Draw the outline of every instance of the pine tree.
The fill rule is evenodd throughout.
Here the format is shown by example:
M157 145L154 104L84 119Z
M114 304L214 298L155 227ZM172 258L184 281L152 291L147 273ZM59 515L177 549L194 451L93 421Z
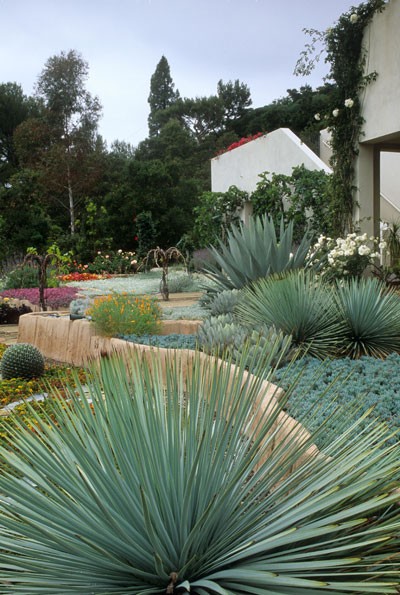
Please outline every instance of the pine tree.
M174 89L175 85L171 77L169 64L165 56L162 56L150 81L150 93L148 98L148 102L150 106L150 112L148 120L150 136L154 136L159 133L163 119L159 116L180 98L179 91Z

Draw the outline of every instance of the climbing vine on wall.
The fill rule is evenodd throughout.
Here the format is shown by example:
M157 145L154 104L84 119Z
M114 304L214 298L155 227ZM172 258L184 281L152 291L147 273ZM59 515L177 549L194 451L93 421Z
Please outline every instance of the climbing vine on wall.
M308 75L322 54L326 53L325 61L330 64L330 71L327 78L336 82L336 89L332 95L333 99L332 109L329 114L316 114L315 117L321 128L330 128L332 155L331 162L333 173L330 192L331 214L337 235L353 229L355 159L358 153L358 143L362 133L363 119L361 115L360 92L377 77L378 72L365 73L367 51L362 42L365 28L371 21L375 13L382 11L386 4L385 0L369 0L341 15L336 24L323 32L310 29L305 32L310 35L311 42L307 44L297 64L295 72L302 75Z

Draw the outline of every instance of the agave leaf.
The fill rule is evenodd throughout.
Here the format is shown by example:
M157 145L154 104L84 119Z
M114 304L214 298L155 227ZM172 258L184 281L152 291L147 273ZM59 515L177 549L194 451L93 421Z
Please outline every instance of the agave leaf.
M216 285L218 289L240 289L259 279L274 273L280 273L304 266L306 256L310 246L310 240L306 234L296 250L293 245L293 221L285 227L282 219L280 226L280 234L278 239L273 220L265 216L261 218L250 218L248 225L234 226L227 234L226 245L220 241L217 246L211 246L210 251L216 263L204 263L203 268L205 273Z

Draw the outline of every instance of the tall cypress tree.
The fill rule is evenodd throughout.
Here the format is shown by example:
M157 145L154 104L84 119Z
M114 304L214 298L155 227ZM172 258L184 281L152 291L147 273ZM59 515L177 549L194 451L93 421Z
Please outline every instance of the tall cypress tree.
M150 112L148 120L150 137L158 134L161 127L161 123L165 123L159 115L168 108L180 98L179 91L174 89L175 85L170 74L170 67L168 62L163 54L158 64L155 71L151 78L150 85L150 93L148 98L148 102L150 106Z

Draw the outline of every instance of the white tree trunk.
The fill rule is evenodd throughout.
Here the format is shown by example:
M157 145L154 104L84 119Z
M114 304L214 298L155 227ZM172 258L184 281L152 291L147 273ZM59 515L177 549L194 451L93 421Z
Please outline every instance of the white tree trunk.
M74 200L71 181L70 168L68 163L67 166L67 181L68 193L69 203L70 223L70 227L71 235L75 235L75 219Z

